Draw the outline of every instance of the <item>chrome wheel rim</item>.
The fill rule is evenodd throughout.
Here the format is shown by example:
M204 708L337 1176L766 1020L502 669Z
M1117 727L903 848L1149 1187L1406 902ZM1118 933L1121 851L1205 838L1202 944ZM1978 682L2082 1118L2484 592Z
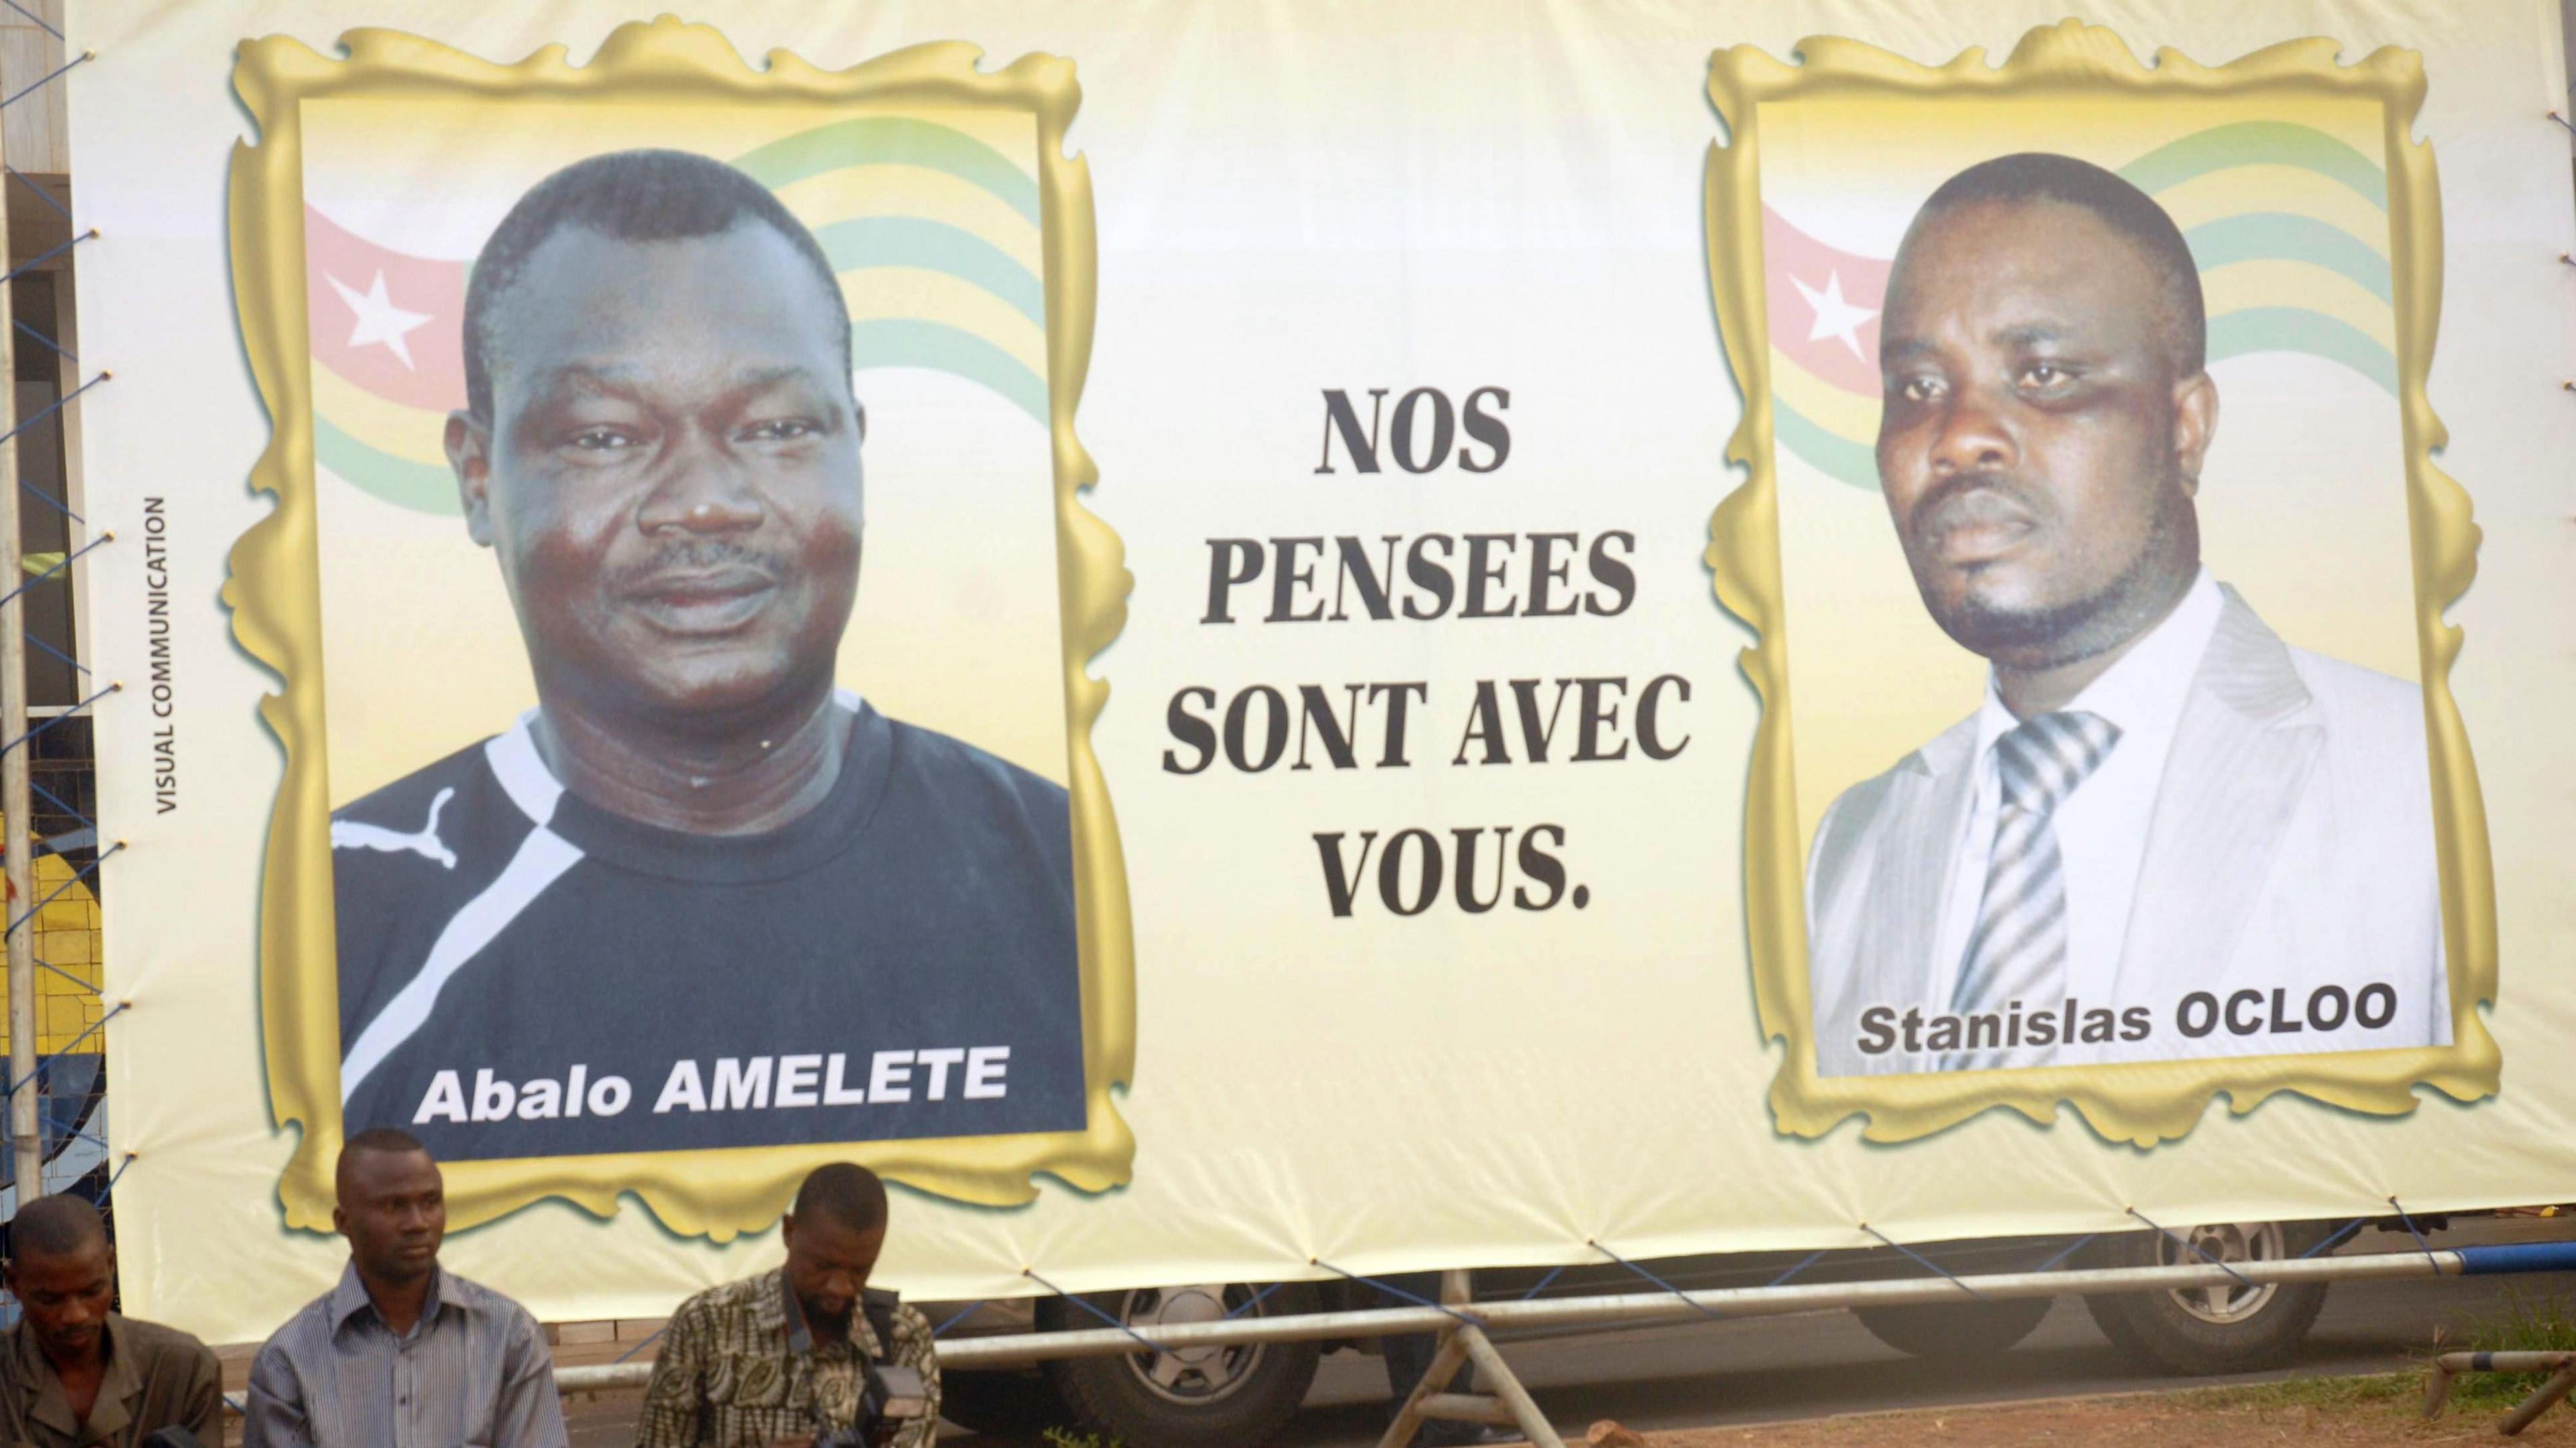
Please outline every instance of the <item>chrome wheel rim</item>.
M1186 1407L1202 1408L1230 1397L1252 1379L1267 1351L1265 1344L1199 1345L1170 1352L1138 1353L1123 1359L1138 1383L1156 1398ZM1254 1289L1241 1285L1197 1284L1164 1288L1131 1290L1122 1296L1119 1320L1141 1336L1152 1339L1156 1327L1221 1321L1234 1316L1265 1316Z
M2288 1257L2286 1237L2278 1222L2210 1224L2158 1236L2159 1265L2202 1266L2215 1262L2232 1268L2247 1262L2281 1261ZM2244 1283L2232 1279L2212 1286L2170 1290L2168 1294L2185 1314L2198 1321L2220 1326L2240 1325L2260 1313L2278 1293L2278 1283Z

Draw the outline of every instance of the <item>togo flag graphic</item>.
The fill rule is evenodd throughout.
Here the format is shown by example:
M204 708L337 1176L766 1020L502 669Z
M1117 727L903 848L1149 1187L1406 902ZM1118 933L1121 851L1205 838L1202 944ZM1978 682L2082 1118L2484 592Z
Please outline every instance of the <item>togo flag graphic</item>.
M2128 158L2096 157L2165 206L2182 231L2200 271L2208 315L2208 361L2267 352L2305 353L2348 368L2394 398L2398 388L2386 176L2382 163L2344 138L2307 125L2278 121L2242 121L2199 129ZM1879 484L1873 454L1880 409L1878 330L1894 249L1838 240L1826 221L1803 225L1766 206L1763 233L1775 434L1781 449L1838 481L1875 490Z
M693 138L671 143L726 159L765 185L813 231L837 273L853 319L852 370L910 367L949 373L984 387L1041 422L1047 411L1040 207L1033 135L1025 119L967 111L794 118L795 130L731 148ZM402 178L372 174L327 146L308 159L305 220L307 300L314 368L314 447L320 470L380 500L423 513L455 514L460 506L441 444L446 414L467 404L460 336L472 258L517 197L556 168L606 147L588 144L581 112L567 109L559 126L533 127L512 174L444 175L422 182L455 195L455 221L435 236L418 235L417 210L402 205Z

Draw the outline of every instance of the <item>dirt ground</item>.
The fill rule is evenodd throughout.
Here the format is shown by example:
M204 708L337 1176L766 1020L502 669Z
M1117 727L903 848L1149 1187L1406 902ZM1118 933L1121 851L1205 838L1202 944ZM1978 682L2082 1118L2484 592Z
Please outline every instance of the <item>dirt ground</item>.
M2369 1400L2317 1403L2198 1393L2124 1396L2047 1403L1865 1415L1748 1428L1702 1429L1641 1435L1650 1448L1910 1448L1925 1444L1951 1444L1966 1448L2062 1448L2240 1448L2279 1443L2307 1445L2419 1445L2517 1442L2543 1448L2576 1448L2576 1408L2557 1406L2514 1440L2499 1439L2494 1426L2506 1408L2484 1403L2460 1407L2429 1423L2420 1418L2420 1397L2393 1392Z

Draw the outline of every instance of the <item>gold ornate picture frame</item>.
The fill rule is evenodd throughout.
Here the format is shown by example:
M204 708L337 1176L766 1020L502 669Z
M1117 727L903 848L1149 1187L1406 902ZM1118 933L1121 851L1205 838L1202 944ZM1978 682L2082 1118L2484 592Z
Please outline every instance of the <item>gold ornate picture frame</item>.
M360 29L343 37L344 59L274 36L241 46L234 83L259 132L234 153L229 188L231 252L238 316L253 375L272 419L272 438L250 481L277 506L233 546L224 594L239 645L284 680L260 713L285 750L285 768L270 822L261 896L260 992L272 1120L301 1137L279 1187L288 1227L330 1230L333 1162L340 1145L339 1028L325 724L313 365L309 345L301 113L306 102L351 98L543 99L612 105L919 104L1024 111L1036 128L1044 325L1042 395L1025 399L1051 433L1056 558L1083 1030L1084 1128L1054 1133L456 1162L445 1165L451 1225L467 1227L553 1196L605 1217L631 1192L671 1231L721 1240L774 1223L805 1173L822 1162L854 1159L927 1193L990 1206L1030 1201L1039 1172L1094 1193L1129 1180L1135 1145L1115 1098L1133 1073L1136 1020L1131 918L1119 831L1090 733L1109 691L1085 666L1122 631L1130 583L1119 538L1078 499L1099 475L1073 430L1089 359L1095 309L1095 230L1088 166L1062 149L1081 96L1070 61L1035 54L988 73L969 43L923 44L830 72L778 51L755 69L712 28L668 19L619 27L583 65L552 45L515 64L492 63L406 33Z
M1807 38L1788 63L1749 46L1714 54L1706 91L1726 129L1707 157L1704 199L1709 273L1724 349L1745 407L1726 454L1746 475L1714 512L1707 556L1718 600L1759 636L1740 661L1762 704L1745 803L1746 914L1760 1030L1786 1047L1769 1100L1780 1133L1816 1137L1861 1114L1867 1140L1898 1143L1940 1131L1999 1105L2046 1124L2066 1102L2104 1139L2145 1147L2186 1134L2221 1092L2239 1115L2282 1091L2368 1114L2412 1111L2418 1084L2468 1102L2498 1091L2501 1054L2478 1009L2497 995L2496 907L2483 805L2465 730L2446 680L2462 636L2442 615L2472 582L2479 539L2466 492L2432 463L2447 439L2424 394L2438 318L2442 270L2440 210L2431 147L2410 134L2427 87L2418 56L2390 48L2344 66L2331 39L2282 43L2212 69L2166 49L2143 65L2114 32L2071 21L2027 33L1999 68L1977 48L1933 68L1842 37ZM2379 106L2394 320L2393 387L2402 434L2414 607L2432 785L2452 1042L2442 1047L1879 1076L1820 1076L1814 1034L1805 907L1805 860L1794 766L1777 450L1787 429L1806 425L1775 409L1761 164L1766 110L1812 97L2023 99L2327 96L2363 99ZM1847 467L1867 467L1866 450L1843 453Z

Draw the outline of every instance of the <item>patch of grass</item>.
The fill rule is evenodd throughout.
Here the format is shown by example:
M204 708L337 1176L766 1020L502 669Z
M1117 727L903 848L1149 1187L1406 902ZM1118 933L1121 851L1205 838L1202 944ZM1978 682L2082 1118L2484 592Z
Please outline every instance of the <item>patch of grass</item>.
M2394 1373L2352 1377L2305 1377L2241 1386L2197 1390L2183 1396L2209 1408L2223 1410L2275 1411L2308 1408L2333 1410L2378 1405L2399 1401L2420 1402L2422 1383L2421 1375Z
M2257 1411L2391 1409L2405 1414L2419 1410L2430 1361L2414 1371L2354 1377L2305 1377L2245 1386L2200 1390L2184 1396L2211 1409ZM2576 1311L2565 1297L2556 1293L2507 1292L2500 1309L2488 1316L2470 1320L2456 1333L2442 1333L2425 1357L2448 1351L2576 1351ZM2498 1414L2524 1399L2548 1374L2467 1373L2454 1378L2450 1398L2451 1410Z
M1049 1448L1124 1448L1123 1440L1113 1437L1105 1438L1095 1433L1059 1427L1051 1427L1043 1431L1042 1437Z
M2460 1341L2437 1341L2436 1351L2576 1351L2576 1311L2560 1293L2508 1290L2497 1313L2468 1323ZM2545 1374L2468 1373L2455 1377L2450 1398L2455 1405L2504 1408L2520 1401L2547 1378Z

